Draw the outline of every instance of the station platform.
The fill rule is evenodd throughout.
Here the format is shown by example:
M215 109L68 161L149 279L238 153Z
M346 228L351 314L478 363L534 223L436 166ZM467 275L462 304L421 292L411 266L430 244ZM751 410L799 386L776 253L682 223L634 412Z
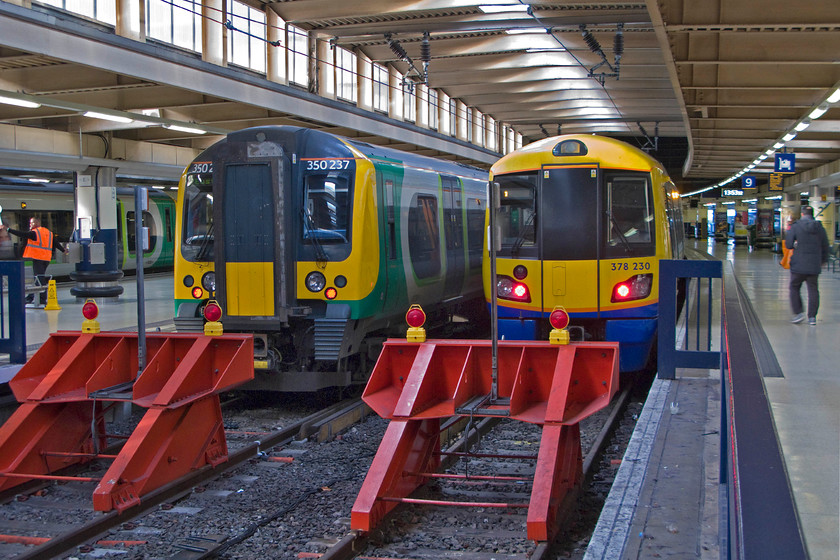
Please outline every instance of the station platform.
M819 280L821 302L816 325L792 324L788 295L789 272L779 267L780 256L766 249L752 251L747 247L702 240L687 240L687 246L732 263L733 272L747 295L779 366L776 371L760 368L809 557L814 560L836 560L840 555L840 428L840 345L840 314L837 303L840 298L840 272L824 271ZM726 520L719 517L719 484L721 391L719 370L677 370L676 380L655 380L587 551L585 559L710 558L728 557L720 548L720 534L726 534Z
M70 294L70 289L76 284L70 283L63 284L59 283L57 287L57 298L61 311L46 311L41 308L26 308L26 335L27 355L31 355L48 339L50 334L60 330L79 331L83 322L82 307L85 301L77 301L76 297ZM174 330L174 293L172 273L145 273L143 284L146 332ZM136 331L138 327L137 287L136 276L125 276L119 283L125 290L118 298L95 300L99 306L98 320L102 331ZM21 364L10 364L6 353L0 356L0 384L5 383L20 369Z

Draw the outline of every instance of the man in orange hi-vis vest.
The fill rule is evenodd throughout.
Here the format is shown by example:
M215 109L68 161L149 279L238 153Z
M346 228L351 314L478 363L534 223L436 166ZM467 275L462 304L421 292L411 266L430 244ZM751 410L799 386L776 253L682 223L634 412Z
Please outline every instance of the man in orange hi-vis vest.
M52 257L53 250L56 249L66 253L66 249L58 237L45 227L42 227L39 219L34 217L29 221L30 231L22 231L9 228L4 225L0 225L0 229L8 229L9 233L26 239L27 243L23 251L23 259L32 259L33 265L33 273L39 285L46 285L47 281L45 274ZM46 289L39 294L40 308L46 305L47 296ZM34 294L27 294L26 299L26 307L35 307L34 300Z

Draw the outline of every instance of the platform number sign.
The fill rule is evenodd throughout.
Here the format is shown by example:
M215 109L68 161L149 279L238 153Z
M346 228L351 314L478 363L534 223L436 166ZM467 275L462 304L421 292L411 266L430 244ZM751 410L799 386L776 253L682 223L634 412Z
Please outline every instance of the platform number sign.
M789 153L776 153L775 158L774 173L795 173L795 154Z
M756 188L756 176L746 175L742 179L742 189L752 189Z

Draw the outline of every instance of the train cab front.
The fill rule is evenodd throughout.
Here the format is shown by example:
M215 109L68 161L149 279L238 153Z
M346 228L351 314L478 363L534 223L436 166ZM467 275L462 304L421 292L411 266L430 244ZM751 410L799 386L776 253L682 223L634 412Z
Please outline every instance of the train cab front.
M226 332L253 332L258 385L261 378L274 390L293 391L348 384L346 379L335 373L335 363L346 349L344 331L351 318L351 307L346 301L358 288L351 262L351 216L356 165L351 149L334 136L296 127L258 127L229 134L225 139L204 152L186 171L178 205L182 213L179 268L176 264L176 286L177 326L197 319L209 295L214 294L224 312L221 320ZM331 373L318 376L318 369ZM298 375L305 370L313 375Z
M655 339L658 309L658 262L669 242L667 230L662 225L665 211L650 171L635 165L633 169L608 168L594 156L595 140L586 139L559 142L552 155L550 146L541 148L538 143L531 154L526 150L506 168L504 162L496 167L493 181L498 184L499 208L496 221L500 239L497 257L496 297L498 302L499 336L509 340L547 339L550 331L549 315L557 305L566 309L571 321L570 333L574 340L617 341L621 344L620 357L622 371L636 371L645 368ZM485 262L485 296L490 296L489 264ZM546 150L550 155L545 163L536 156L546 157Z

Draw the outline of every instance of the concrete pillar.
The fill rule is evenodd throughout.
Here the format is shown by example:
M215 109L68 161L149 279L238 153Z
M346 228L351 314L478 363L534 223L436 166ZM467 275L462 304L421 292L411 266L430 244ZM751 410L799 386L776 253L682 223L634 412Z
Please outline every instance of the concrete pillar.
M266 9L267 35L268 44L267 45L267 79L274 82L288 85L287 58L288 48L289 46L286 40L285 23L272 9ZM279 42L279 47L269 44L273 42Z
M835 207L834 188L816 187L809 188L809 204L814 210L815 219L821 222L828 236L829 244L834 244L835 230Z
M227 35L228 31L224 24L220 15L224 14L224 4L223 0L204 0L201 5L203 19L202 32L202 60L222 66L226 66L228 58L227 47Z
M123 277L119 255L117 228L116 168L104 167L88 167L85 171L76 173L75 198L76 202L74 243L71 249L73 256L78 256L75 271L69 275L77 284L69 292L78 298L115 298L124 292L118 281Z
M145 11L146 3L141 0L116 0L116 23L115 32L119 35L137 41L145 42L146 37L146 15Z
M789 226L800 217L800 195L797 191L796 193L784 193L783 199L781 200L780 213L781 230L780 234L783 238Z

